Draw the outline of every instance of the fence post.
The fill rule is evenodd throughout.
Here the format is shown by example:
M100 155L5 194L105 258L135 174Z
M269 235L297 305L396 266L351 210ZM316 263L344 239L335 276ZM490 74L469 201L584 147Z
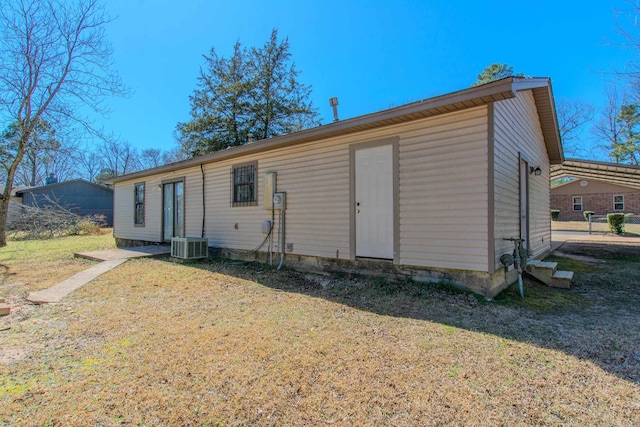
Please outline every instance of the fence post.
M589 229L589 233L591 236L592 232L592 217L593 215L591 214L586 215L588 216Z

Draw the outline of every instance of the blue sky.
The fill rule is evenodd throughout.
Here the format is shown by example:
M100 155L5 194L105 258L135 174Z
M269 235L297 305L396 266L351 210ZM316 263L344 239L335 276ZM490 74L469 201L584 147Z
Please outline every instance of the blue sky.
M612 67L623 68L631 59L631 53L610 43L619 40L615 33L614 10L626 7L623 0L541 0L534 2L414 1L307 1L131 0L108 0L107 11L116 19L108 27L107 35L113 45L117 70L133 94L128 98L109 101L113 113L99 121L108 130L139 149L151 148L172 149L176 144L173 133L177 122L189 120L189 96L196 87L196 80L205 55L214 46L219 55L228 56L237 40L246 46L261 46L267 41L272 28L277 28L281 37L288 37L293 60L301 73L300 80L313 88L312 98L325 124L333 120L328 98L338 96L340 118L345 119L468 87L485 66L495 62L506 63L529 76L551 77L555 98L580 98L599 109L604 102L603 92Z

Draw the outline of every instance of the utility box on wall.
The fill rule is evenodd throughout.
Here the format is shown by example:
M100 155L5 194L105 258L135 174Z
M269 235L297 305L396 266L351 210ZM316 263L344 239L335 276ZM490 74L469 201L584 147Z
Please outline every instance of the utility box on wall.
M276 191L276 184L277 176L276 172L265 173L263 180L264 184L263 205L265 210L273 210L273 196Z
M279 193L274 193L273 198L273 209L276 210L285 210L286 208L286 192L277 192Z

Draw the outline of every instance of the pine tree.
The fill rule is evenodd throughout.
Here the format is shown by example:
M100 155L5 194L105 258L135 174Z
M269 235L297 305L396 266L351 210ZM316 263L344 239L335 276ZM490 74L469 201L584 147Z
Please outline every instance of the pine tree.
M524 77L523 73L514 74L514 67L506 64L493 63L482 71L482 73L477 76L477 81L470 86L473 87L492 82L492 81L499 80L504 78L513 76L518 77Z
M616 118L616 122L619 124L620 136L619 140L610 146L610 152L609 156L615 159L617 163L629 163L633 165L638 165L638 156L640 153L640 136L638 133L638 127L640 124L640 107L636 104L626 104L621 106L620 111Z
M193 156L213 152L246 143L252 133L257 140L297 131L318 124L318 114L309 100L311 89L298 81L299 72L291 61L288 40L279 41L275 28L268 42L262 47L249 49L236 42L232 58L219 57L213 48L205 59L207 69L201 69L197 87L190 99L191 103L191 121L177 124L178 136L183 150Z

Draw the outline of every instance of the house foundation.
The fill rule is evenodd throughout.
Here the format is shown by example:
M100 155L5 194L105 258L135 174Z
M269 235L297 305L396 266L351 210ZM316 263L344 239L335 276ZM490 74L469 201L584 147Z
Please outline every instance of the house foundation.
M370 259L361 259L351 260L287 254L285 261L285 266L294 270L329 275L340 275L352 278L362 278L366 279L381 278L392 281L398 281L411 280L424 283L445 283L480 294L488 298L493 298L517 279L517 270L508 271L503 267L493 274L483 272L462 270L444 269L402 265L397 265L388 260ZM255 253L248 256L237 256L222 248L210 248L211 254L216 257L269 263L268 253L262 252ZM278 265L280 257L274 253L272 265Z

